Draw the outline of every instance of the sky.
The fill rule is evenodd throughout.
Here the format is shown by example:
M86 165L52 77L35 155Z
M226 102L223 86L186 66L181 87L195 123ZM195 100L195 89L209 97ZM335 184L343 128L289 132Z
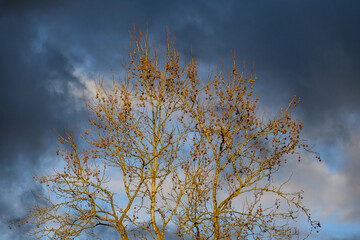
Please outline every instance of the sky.
M263 108L273 112L297 95L303 99L295 114L304 124L304 136L321 156L323 162L319 162L313 157L307 157L299 164L290 163L286 170L293 173L291 186L305 191L305 205L311 209L313 218L320 220L323 227L309 239L355 240L360 238L360 94L360 0L250 0L218 1L211 0L153 1L36 1L0 0L0 192L0 239L24 239L23 230L9 231L8 220L20 219L34 202L33 193L42 189L32 178L34 174L44 174L61 161L54 155L57 145L57 139L54 129L61 133L65 127L74 130L86 124L87 117L82 96L91 93L91 84L99 75L109 78L111 68L116 73L122 72L122 62L129 46L129 31L135 26L139 29L148 29L151 41L163 42L166 36L166 29L176 36L176 47L185 61L192 55L200 62L200 72L205 73L216 66L231 66L231 53L235 52L239 66L245 61L246 71L254 70L258 78L255 87Z

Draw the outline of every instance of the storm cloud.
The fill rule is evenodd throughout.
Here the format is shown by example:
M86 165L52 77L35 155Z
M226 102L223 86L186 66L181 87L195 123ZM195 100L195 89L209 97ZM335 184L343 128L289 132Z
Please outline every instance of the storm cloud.
M296 94L303 99L295 113L303 121L306 136L323 158L323 162L312 168L313 160L309 158L303 165L304 174L295 180L304 190L314 194L308 204L318 208L318 216L335 216L334 220L322 219L330 226L337 226L333 231L325 227L321 236L337 239L353 239L359 232L353 230L345 236L340 235L346 230L360 225L360 189L359 184L360 159L359 155L360 81L360 2L352 0L332 1L287 1L283 0L265 1L229 1L225 2L209 1L12 1L2 0L0 4L0 165L1 186L0 209L0 234L9 239L22 239L22 232L7 231L7 220L21 217L31 202L31 190L36 191L40 189L32 180L32 175L44 171L58 162L53 153L57 143L54 129L61 132L65 127L74 130L86 122L86 113L83 108L81 94L89 91L87 83L96 79L98 74L108 76L110 68L118 74L129 43L129 33L135 24L137 29L148 29L151 41L163 43L167 27L176 37L176 46L186 62L192 55L199 60L202 72L206 72L209 67L220 66L231 66L232 52L236 52L236 58L240 67L244 60L247 72L253 68L258 78L256 89L264 108L277 111L280 105L284 105ZM312 184L305 179L317 179L318 185ZM341 197L330 200L325 199L340 193ZM316 199L322 199L323 203L317 203Z

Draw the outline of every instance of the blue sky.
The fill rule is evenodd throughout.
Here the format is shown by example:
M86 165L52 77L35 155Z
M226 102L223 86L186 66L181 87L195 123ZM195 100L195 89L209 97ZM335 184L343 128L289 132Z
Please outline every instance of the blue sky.
M139 28L148 29L152 42L162 42L166 35L166 27L176 36L176 46L185 61L189 59L191 50L200 63L200 72L205 73L216 65L231 66L231 51L235 51L238 62L245 61L248 72L253 66L258 78L256 89L263 107L271 111L278 109L296 94L303 99L295 115L304 122L304 135L324 159L320 164L312 158L307 158L300 164L287 166L286 172L294 172L292 186L304 189L307 206L312 210L314 218L319 219L323 227L318 234L314 234L311 239L360 239L360 120L360 96L360 2L355 0L311 1L262 0L216 1L28 1L0 0L0 165L1 188L0 203L0 235L8 239L23 239L22 231L9 231L7 227L9 220L21 218L33 202L31 192L41 188L31 179L34 173L40 174L59 163L54 154L57 145L54 129L61 131L64 127L75 129L87 120L81 94L91 91L91 82L99 75L109 76L109 69L114 69L115 74L121 72L121 64L129 42L129 30L135 25Z

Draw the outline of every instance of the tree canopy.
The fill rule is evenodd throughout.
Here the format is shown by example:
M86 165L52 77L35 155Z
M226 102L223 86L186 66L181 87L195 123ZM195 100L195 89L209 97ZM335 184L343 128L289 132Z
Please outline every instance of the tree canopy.
M235 61L227 72L217 69L204 81L198 75L198 62L194 58L187 64L182 64L179 53L174 49L174 38L168 37L164 46L149 44L148 35L134 32L131 36L131 46L128 52L129 61L123 76L109 87L101 80L97 81L96 97L87 99L86 104L89 114L89 127L79 135L67 130L65 135L59 135L59 148L56 153L64 160L65 169L56 169L51 175L35 176L36 180L45 185L48 192L39 194L40 202L31 209L29 216L21 223L29 223L35 226L29 234L37 238L70 239L88 235L101 238L96 228L112 228L120 239L163 239L172 235L176 239L278 239L291 238L300 234L293 223L300 213L307 218L311 230L320 227L320 223L311 219L309 211L302 203L302 191L288 192L284 187L287 181L279 183L273 179L287 162L300 160L303 151L311 151L301 136L302 124L292 114L300 99L295 97L273 117L260 112L258 100L252 86L256 80L255 74L246 75L243 70L239 71Z

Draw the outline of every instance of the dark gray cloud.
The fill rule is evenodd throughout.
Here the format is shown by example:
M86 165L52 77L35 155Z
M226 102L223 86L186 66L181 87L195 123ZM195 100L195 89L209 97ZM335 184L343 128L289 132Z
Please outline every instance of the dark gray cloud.
M43 152L48 146L44 138L51 134L53 128L62 126L71 116L65 114L67 108L71 106L71 100L68 95L67 83L72 82L76 83L79 81L72 75L73 67L71 62L54 46L45 42L40 49L36 49L37 33L37 29L32 23L31 17L23 16L15 17L11 15L1 17L0 30L3 36L0 51L0 67L1 77L0 88L1 93L0 98L1 103L0 111L1 115L0 120L0 125L1 137L0 142L1 160L9 167L18 163L17 159L33 158ZM61 82L59 88L63 88L63 92L54 90L54 86L57 82Z
M1 8L0 23L1 40L0 55L0 71L1 75L0 86L0 165L1 184L2 193L0 198L1 230L5 235L14 233L5 233L9 219L21 217L33 201L27 197L32 195L30 190L36 190L37 186L32 186L32 175L42 170L49 161L46 157L50 151L54 149L56 142L49 140L55 139L54 128L61 129L66 125L72 127L71 120L75 120L78 116L70 114L67 110L72 104L72 96L68 94L67 84L71 82L79 85L78 79L72 75L73 65L65 55L54 45L50 42L44 41L41 46L38 45L39 37L39 29L34 16L34 12L28 11L26 6L18 5L16 9L5 6L3 1ZM63 91L55 91L54 86L56 82ZM7 239L16 239L15 235L9 235ZM23 238L20 234L19 239Z
M303 101L296 113L304 121L306 134L328 158L324 160L350 179L355 177L360 169L357 148L348 147L357 139L353 134L359 132L360 97L357 92L360 88L360 2L352 0L334 1L287 1L283 0L267 1L228 1L224 3L212 1L70 1L4 1L0 2L0 143L1 183L2 191L15 198L35 187L31 183L22 189L15 187L23 181L30 181L32 174L43 169L44 162L51 164L54 160L50 152L57 146L53 129L72 128L82 123L84 112L73 107L76 100L70 86L85 87L74 71L79 68L93 73L92 77L111 68L120 70L122 61L129 38L128 32L134 25L145 30L147 25L151 39L156 42L164 39L167 26L177 37L176 45L186 61L190 56L190 47L205 69L214 64L228 66L231 62L231 50L235 51L240 67L244 59L249 72L253 63L258 77L257 89L264 105L269 108L284 104L296 94L302 97ZM0 198L0 211L9 215L17 206L10 204L10 198L3 194ZM348 193L354 199L359 196L360 190L354 182ZM328 153L335 152L348 152L338 159ZM359 211L359 202L354 200L352 209Z

